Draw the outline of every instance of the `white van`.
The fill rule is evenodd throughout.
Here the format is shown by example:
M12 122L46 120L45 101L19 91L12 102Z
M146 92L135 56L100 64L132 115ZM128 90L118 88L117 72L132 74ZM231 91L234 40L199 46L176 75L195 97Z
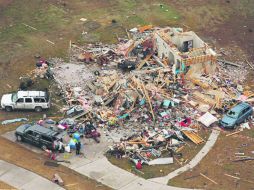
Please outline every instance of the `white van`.
M4 109L9 112L13 110L21 109L34 110L37 112L41 112L43 109L47 109L50 108L50 102L48 93L43 91L18 91L18 92L10 94L6 94L2 96L1 101L1 108Z

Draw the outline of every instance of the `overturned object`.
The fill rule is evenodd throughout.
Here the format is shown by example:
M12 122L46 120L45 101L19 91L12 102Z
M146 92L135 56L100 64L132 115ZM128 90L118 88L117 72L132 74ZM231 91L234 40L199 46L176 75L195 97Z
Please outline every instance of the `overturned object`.
M0 124L5 125L17 122L28 121L28 119L26 118L16 118L18 119L14 119L2 121L2 123Z
M205 125L207 127L208 127L215 122L219 120L214 116L208 112L207 112L199 118L198 121Z
M158 158L148 162L148 165L157 165L172 164L173 162L173 157L170 157L166 158Z
M61 186L65 185L64 184L64 181L62 179L59 175L59 173L58 175L57 173L53 175L53 177L52 181Z

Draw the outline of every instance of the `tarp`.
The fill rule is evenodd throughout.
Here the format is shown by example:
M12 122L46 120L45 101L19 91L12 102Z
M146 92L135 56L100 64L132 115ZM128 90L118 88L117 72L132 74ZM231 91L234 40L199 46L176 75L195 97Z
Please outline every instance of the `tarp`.
M0 124L4 125L13 123L18 122L24 121L28 121L28 119L26 118L18 118L9 120L2 121L2 123Z
M218 121L218 119L210 113L208 112L207 112L199 118L198 121L205 125L207 127L208 127L213 123L217 121Z

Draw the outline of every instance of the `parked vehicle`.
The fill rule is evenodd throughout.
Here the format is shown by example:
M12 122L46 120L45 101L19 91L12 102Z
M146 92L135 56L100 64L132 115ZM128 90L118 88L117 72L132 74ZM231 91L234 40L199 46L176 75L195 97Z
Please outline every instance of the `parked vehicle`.
M220 121L220 124L225 128L233 129L237 127L236 126L240 124L251 117L253 113L253 108L247 103L243 102L235 106L226 113Z
M23 109L30 110L35 110L36 112L40 112L44 109L46 109L50 108L50 101L48 93L43 91L18 91L18 92L10 94L6 94L2 96L1 103L1 108L4 109L9 112L13 110Z
M15 134L17 141L23 141L32 144L41 148L45 150L45 149L49 149L53 150L54 148L54 143L58 141L63 137L62 133L57 132L52 129L41 126L37 124L25 124L20 126L16 129Z

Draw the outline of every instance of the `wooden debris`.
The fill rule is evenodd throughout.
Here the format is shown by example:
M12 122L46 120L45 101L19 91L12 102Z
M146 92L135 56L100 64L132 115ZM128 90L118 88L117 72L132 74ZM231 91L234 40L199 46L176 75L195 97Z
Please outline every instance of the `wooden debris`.
M76 120L82 117L87 117L85 118L89 117L90 119L91 115L89 114L92 114L88 111L86 111L81 113L77 115L76 115L73 117L71 118L74 120Z
M55 43L49 40L46 40L47 42L53 45L55 45Z
M219 184L202 173L200 173L200 175L213 183L217 185Z
M138 28L139 32L143 33L144 31L149 30L154 26L150 25L145 25L147 26L143 26Z
M143 141L133 142L129 142L131 141L127 142L127 144L145 144L147 143Z
M77 184L79 183L72 183L74 184L69 184L63 186L68 187L79 185Z
M246 59L245 60L249 66L253 69L254 69L253 65L251 65L249 61Z
M238 177L227 174L224 174L225 176L232 177L232 178L240 180L240 178Z
M192 131L182 130L182 134L183 133L193 142L198 145L199 144L203 143L204 142L206 141L199 136L199 135Z
M201 87L204 89L208 89L212 87L207 83L196 78L190 78L190 80L192 83Z
M193 96L195 100L205 103L205 104L209 104L211 106L215 106L216 102L215 100L210 97L211 96L205 95L203 94L198 91L194 91L196 92L193 92Z
M131 39L131 37L127 29L125 29L128 39ZM117 38L119 39L118 35Z
M149 104L152 116L154 121L155 121L155 117L153 109L150 98L146 89L143 83L144 82L141 82L142 86L142 87L144 91L145 96Z
M237 131L226 135L226 137L231 136L235 134L237 134L241 132L242 131Z
M174 155L174 158L181 167L183 165L182 162L180 162Z
M193 176L192 176L184 178L184 180L186 180L198 177L201 175L195 175Z
M225 60L217 59L218 61L223 63L226 64L231 65L237 67L241 67L241 65L228 61Z
M184 148L184 146L182 146L178 148L175 152L177 153L183 150Z
M139 70L143 67L146 62L151 58L152 54L148 54L150 55L146 55L148 56L138 64L136 69Z
M24 23L22 23L23 25L30 28L34 30L38 30L36 28L31 26Z
M235 160L233 160L233 162L237 162L244 161L254 160L254 158L252 157L244 157L246 158L242 158Z
M244 153L238 152L236 153L234 154L236 155L244 155Z
M254 181L246 180L247 179L242 179L239 177L233 176L228 174L224 174L224 175L235 179L240 180L254 184Z
M159 66L164 67L162 68L166 68L166 67L160 60L157 56L153 55L152 57L153 57L157 64L158 62Z

